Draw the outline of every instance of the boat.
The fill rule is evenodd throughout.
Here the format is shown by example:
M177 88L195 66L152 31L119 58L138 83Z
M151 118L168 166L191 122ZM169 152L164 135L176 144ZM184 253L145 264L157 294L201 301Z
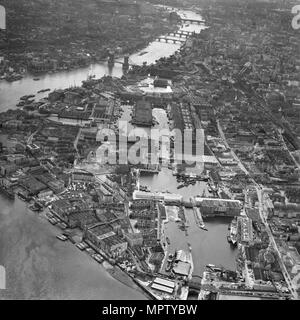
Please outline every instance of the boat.
M62 241L67 241L68 239L66 236L61 234L62 235L57 235L56 238Z
M165 268L166 273L167 272L170 272L172 268L172 263L170 263L168 262Z
M72 238L74 237L68 236L68 238L72 244L75 244L77 242Z
M222 271L222 269L213 264L208 264L205 266L209 269L213 271L218 271L216 272L221 271Z
M34 204L30 205L29 204L29 209L35 212L39 212L43 209L38 205Z
M48 88L46 89L42 89L37 92L37 93L41 93L46 92L52 90Z
M53 225L55 225L59 222L54 218L48 218L48 221Z
M140 53L139 56L140 56L144 55L148 53L147 51L144 51Z
M78 248L82 251L86 248L85 247L82 243L77 243L76 246Z
M33 81L39 81L41 79L39 78L33 78Z
M25 105L25 101L20 101L16 106L20 107Z
M237 243L237 219L238 218L234 217L230 225L230 235L231 243L234 245L238 244Z
M93 259L99 263L101 263L105 260L100 256L102 255L95 253L97 254L93 254L92 257Z
M91 256L92 256L96 253L95 250L89 247L88 248L87 247L85 251Z
M169 246L170 244L171 243L169 238L167 237L166 236L166 241Z
M84 250L89 246L85 243L83 242L79 242L81 243L77 243L76 246L78 248L83 251Z
M183 222L181 225L180 223L179 229L182 231L186 231L186 226Z
M171 259L172 258L168 258L167 263L170 264L173 262L173 258Z
M20 98L20 100L27 100L31 98L34 98L36 96L32 94L33 95L25 95Z

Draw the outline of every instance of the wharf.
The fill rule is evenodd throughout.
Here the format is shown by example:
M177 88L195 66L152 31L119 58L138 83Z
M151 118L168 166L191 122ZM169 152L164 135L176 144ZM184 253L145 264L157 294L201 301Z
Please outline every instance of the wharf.
M195 221L198 227L204 230L207 230L203 221L203 218L200 209L196 206L196 202L194 198L195 197L190 197L191 202L195 219Z

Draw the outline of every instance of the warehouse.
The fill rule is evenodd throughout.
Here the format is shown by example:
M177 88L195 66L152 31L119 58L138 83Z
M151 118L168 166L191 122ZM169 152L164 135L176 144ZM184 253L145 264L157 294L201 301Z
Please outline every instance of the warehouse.
M200 208L202 215L217 216L238 216L240 215L241 207L241 202L238 200L221 199L209 198L202 198L196 197L195 199L197 204Z
M160 278L156 277L158 278L155 278L154 283L165 286L171 288L175 289L173 288L175 288L175 283L172 281Z

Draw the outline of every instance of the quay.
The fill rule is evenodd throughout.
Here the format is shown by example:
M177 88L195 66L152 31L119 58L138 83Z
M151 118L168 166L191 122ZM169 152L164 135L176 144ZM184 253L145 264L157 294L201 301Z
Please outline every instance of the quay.
M200 209L197 207L196 202L194 197L190 197L191 202L194 215L195 219L195 221L197 225L200 229L207 230L203 221L203 218Z
M133 200L150 200L163 201L167 204L172 203L173 205L180 206L182 205L187 208L202 208L203 212L202 211L201 216L217 216L232 217L240 215L241 207L241 203L239 200L225 199L214 198L198 197L190 197L190 201L184 200L182 195L173 193L161 192L148 192L134 190L133 195Z

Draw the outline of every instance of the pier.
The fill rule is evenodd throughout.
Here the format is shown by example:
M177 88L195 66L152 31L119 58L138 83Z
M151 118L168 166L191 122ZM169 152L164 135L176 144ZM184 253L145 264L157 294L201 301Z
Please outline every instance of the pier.
M194 197L190 197L191 202L194 215L195 219L195 221L198 227L204 230L207 230L203 221L203 218L200 209L196 206L196 202Z

